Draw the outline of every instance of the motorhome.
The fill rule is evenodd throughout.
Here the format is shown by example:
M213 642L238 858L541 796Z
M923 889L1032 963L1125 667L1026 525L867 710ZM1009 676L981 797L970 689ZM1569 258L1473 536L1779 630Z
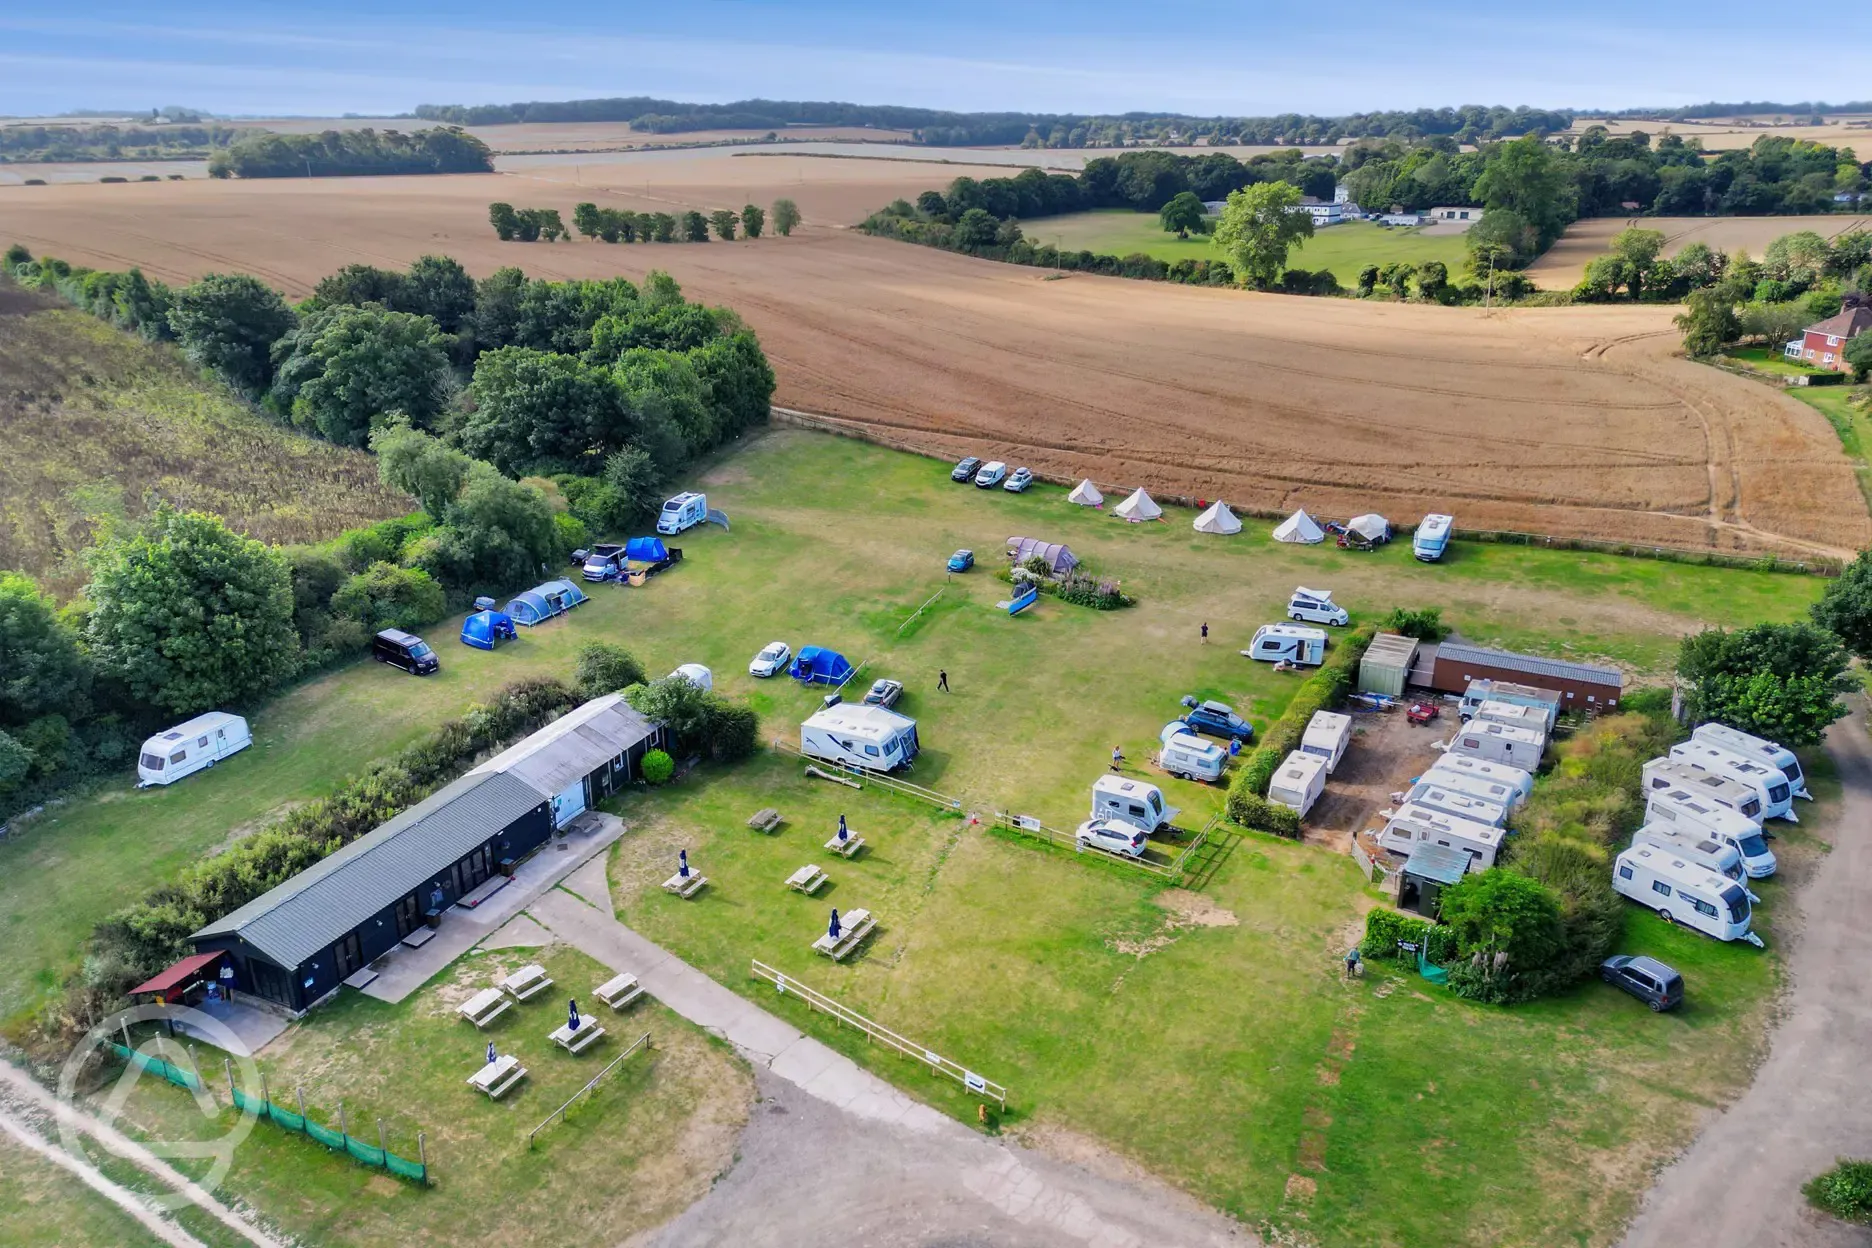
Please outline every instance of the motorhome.
M1423 517L1414 533L1412 547L1414 557L1419 561L1432 562L1439 561L1446 551L1453 526L1453 517L1446 514L1432 513Z
M1725 941L1743 940L1760 947L1763 942L1751 929L1751 907L1744 887L1665 848L1640 844L1622 851L1615 861L1613 884L1615 891L1658 912L1661 917Z
M1252 637L1249 648L1240 652L1245 656L1256 660L1272 662L1284 661L1303 666L1317 666L1323 663L1327 644L1327 634L1323 629L1295 624L1271 624L1260 626Z
M1475 820L1449 814L1412 803L1404 803L1390 818L1379 839L1381 846L1398 853L1409 854L1417 844L1436 844L1468 854L1472 861L1472 870L1486 870L1494 865L1504 836L1503 830Z
M656 526L658 533L668 535L678 534L704 521L707 517L707 501L705 493L683 492L667 500L662 507Z
M1763 803L1760 795L1753 787L1721 773L1704 770L1666 756L1649 760L1642 769L1642 784L1646 791L1678 787L1700 795L1709 801L1735 811L1758 826L1762 819Z
M1687 789L1673 787L1647 791L1646 822L1674 828L1683 834L1712 839L1735 848L1750 878L1765 878L1774 874L1778 864L1758 825L1734 810L1715 804Z
M909 764L920 750L915 720L881 707L841 702L823 707L801 723L801 751L806 755L870 771L889 771Z
M147 740L140 750L137 771L140 787L170 784L195 772L212 766L218 761L249 746L253 740L245 718L224 712L210 712L180 724Z
M1158 786L1144 781L1128 779L1115 773L1099 776L1093 787L1090 820L1115 820L1131 824L1150 834L1172 824L1180 809L1166 805L1162 791Z
M1812 800L1798 759L1792 750L1777 743L1722 724L1712 722L1700 725L1693 731L1692 738L1745 757L1760 761L1781 771L1789 782L1795 797Z
M1414 779L1413 784L1431 784L1480 799L1509 810L1521 800L1523 795L1520 790L1507 784L1458 769L1444 769L1433 767Z
M1545 736L1549 732L1548 713L1546 708L1498 700L1491 698L1479 703L1471 714L1463 717L1466 723L1497 723L1526 728Z
M1651 845L1675 852L1689 861L1714 871L1733 881L1743 882L1746 873L1741 857L1734 847L1713 839L1685 834L1670 826L1647 823L1634 833L1632 845ZM1751 893L1751 903L1760 900Z
M1294 751L1278 766L1270 780L1267 796L1270 802L1291 808L1303 819L1323 793L1327 769L1326 760L1315 755Z
M1483 702L1492 701L1530 707L1539 707L1545 711L1544 731L1551 733L1558 716L1562 700L1559 692L1511 682L1483 678L1470 681L1464 691L1458 708L1460 718L1466 721L1475 716Z
M1545 734L1529 728L1496 723L1476 722L1461 727L1446 747L1446 754L1460 758L1472 758L1487 762L1504 763L1532 772L1538 770L1545 747Z
M1327 774L1331 775L1351 742L1354 724L1350 715L1327 711L1318 711L1311 718L1303 735L1300 747L1302 753L1322 757L1325 761Z
M1734 779L1754 789L1762 801L1761 819L1782 818L1797 823L1798 817L1792 810L1792 786L1781 770L1694 739L1671 747L1670 758L1708 772Z
M1514 765L1445 753L1438 758L1425 774L1451 775L1456 774L1483 779L1501 784L1515 790L1520 800L1532 795L1533 777L1529 770Z
M1409 792L1406 801L1441 813L1458 816L1499 828L1505 824L1507 811L1505 806L1478 796L1445 786L1433 779L1419 781Z
M1227 752L1216 743L1190 733L1182 721L1175 721L1164 728L1160 740L1159 763L1165 771L1188 780L1210 782L1219 781L1224 774Z

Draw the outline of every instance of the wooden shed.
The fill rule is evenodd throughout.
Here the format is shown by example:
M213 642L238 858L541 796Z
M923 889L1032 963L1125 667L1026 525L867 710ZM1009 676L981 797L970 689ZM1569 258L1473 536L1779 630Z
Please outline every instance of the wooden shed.
M1528 684L1560 693L1562 712L1592 709L1616 709L1622 696L1624 677L1618 669L1594 664L1529 656L1446 640L1436 648L1429 686L1441 692L1463 694L1472 680L1485 679Z

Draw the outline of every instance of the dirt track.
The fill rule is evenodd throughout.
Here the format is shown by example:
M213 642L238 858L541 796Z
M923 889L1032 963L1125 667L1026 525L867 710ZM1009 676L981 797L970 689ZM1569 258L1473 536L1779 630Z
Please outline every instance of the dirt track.
M1036 272L870 238L817 223L851 221L867 208L955 176L958 167L907 162L709 155L492 176L23 188L0 191L0 236L79 263L145 269L173 282L218 269L248 269L298 295L345 262L400 265L427 251L452 253L479 274L508 263L550 278L670 270L692 295L736 307L760 334L777 367L780 405L831 415L900 446L1019 460L1040 471L1272 509L1302 505L1331 517L1375 508L1407 521L1430 509L1453 510L1461 524L1727 549L1852 550L1872 542L1872 524L1834 434L1818 413L1765 387L1676 359L1670 309L1649 307L1491 311L1303 299ZM579 197L643 209L732 206L791 194L812 224L795 237L732 245L499 244L484 223L488 201L569 207Z

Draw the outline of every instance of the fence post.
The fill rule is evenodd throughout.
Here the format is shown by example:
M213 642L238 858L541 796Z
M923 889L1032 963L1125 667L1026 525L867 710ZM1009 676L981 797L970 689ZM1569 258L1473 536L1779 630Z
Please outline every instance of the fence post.
M232 1075L230 1059L224 1058L224 1070L230 1094L230 1100L234 1101L236 1096L235 1085Z
M384 1163L387 1168L388 1156L389 1156L385 1139L385 1134L381 1118L377 1118L376 1121L377 1132L379 1137L379 1145L380 1151L384 1156Z
M428 1164L426 1158L425 1132L419 1131L417 1136L419 1159L419 1164L423 1167L425 1182L428 1177Z
M201 1077L195 1043L192 1042L186 1046L196 1084L205 1089L205 1082Z
M306 1113L303 1101L303 1094L301 1086L295 1085L295 1096L299 1114L302 1120L302 1130L309 1134L309 1118Z
M340 1122L341 1136L348 1144L348 1129L346 1119L345 1109L342 1100L338 1105L338 1114Z
M271 1103L270 1102L270 1094L263 1069L260 1073L260 1079L262 1087L262 1100L267 1104L270 1116Z

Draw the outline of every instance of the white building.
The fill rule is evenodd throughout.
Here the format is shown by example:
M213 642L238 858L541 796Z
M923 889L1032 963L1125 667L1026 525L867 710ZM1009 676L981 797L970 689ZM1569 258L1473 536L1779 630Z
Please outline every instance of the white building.
M1432 224L1456 224L1467 228L1483 218L1483 209L1479 207L1455 206L1443 206L1430 208L1425 215Z
M1307 196L1289 211L1307 213L1312 219L1316 229L1342 223L1345 219L1345 204L1341 201L1324 201L1314 197Z

